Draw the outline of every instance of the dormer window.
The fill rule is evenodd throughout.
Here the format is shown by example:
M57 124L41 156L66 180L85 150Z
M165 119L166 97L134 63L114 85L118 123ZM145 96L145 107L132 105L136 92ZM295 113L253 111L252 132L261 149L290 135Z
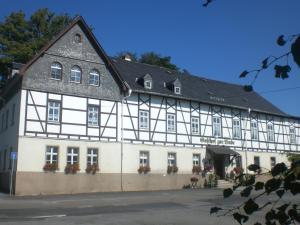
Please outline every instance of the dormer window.
M152 82L150 80L146 80L144 83L144 87L147 89L152 89Z
M181 88L177 86L175 86L174 89L175 94L181 94Z

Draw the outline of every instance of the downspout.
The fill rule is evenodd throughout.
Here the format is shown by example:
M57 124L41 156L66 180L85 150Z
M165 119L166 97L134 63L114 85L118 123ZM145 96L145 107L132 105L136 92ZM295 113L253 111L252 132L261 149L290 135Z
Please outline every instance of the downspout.
M121 190L123 193L123 157L124 141L124 125L123 121L124 115L123 109L124 101L131 96L132 91L133 90L129 88L127 92L125 92L124 96L121 101Z

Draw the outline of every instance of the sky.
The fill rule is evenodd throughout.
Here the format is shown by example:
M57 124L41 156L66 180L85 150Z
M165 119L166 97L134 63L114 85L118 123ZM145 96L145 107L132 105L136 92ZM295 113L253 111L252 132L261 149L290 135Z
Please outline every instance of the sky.
M238 75L244 70L249 70L259 68L263 59L271 55L278 56L289 51L289 45L281 47L276 44L277 37L282 34L290 35L299 33L300 10L300 0L246 0L242 1L230 0L216 0L207 8L202 7L204 0L84 0L0 0L0 21L4 20L11 12L23 10L28 16L38 9L46 7L58 14L67 13L71 15L81 15L94 30L93 31L98 40L107 53L112 56L122 51L128 50L140 54L144 52L153 51L165 56L171 56L173 63L195 75L217 80L244 85L251 83L253 76L241 80ZM292 66L292 71L289 79L283 80L274 78L273 66L260 74L254 85L254 90L285 112L292 115L300 116L300 70L290 57L289 61ZM286 59L282 63L286 63Z

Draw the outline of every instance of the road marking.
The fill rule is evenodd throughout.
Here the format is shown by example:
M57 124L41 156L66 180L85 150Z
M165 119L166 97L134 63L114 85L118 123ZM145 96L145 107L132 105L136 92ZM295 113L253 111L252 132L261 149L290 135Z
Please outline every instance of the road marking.
M78 206L78 208L90 208L94 206L91 205L85 205L81 206Z
M52 215L38 216L30 217L28 218L37 219L50 218L54 218L52 217L57 218L65 217L66 215L67 214L62 214L60 215Z

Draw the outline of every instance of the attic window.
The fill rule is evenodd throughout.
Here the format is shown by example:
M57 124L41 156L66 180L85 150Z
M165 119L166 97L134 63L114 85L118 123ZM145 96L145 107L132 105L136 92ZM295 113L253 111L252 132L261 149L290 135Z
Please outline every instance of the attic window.
M144 87L147 89L152 89L152 82L149 80L148 80L144 82Z
M177 86L175 86L174 89L175 94L181 94L181 88Z
M75 43L81 43L82 42L82 38L80 34L76 33L78 34L75 34L74 39Z

